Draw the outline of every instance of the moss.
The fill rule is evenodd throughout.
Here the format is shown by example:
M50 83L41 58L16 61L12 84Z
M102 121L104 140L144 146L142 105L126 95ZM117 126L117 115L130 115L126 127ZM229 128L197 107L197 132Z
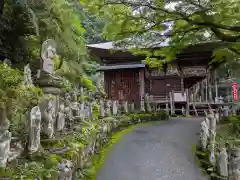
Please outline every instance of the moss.
M87 146L93 140L97 140L101 145L97 148L102 150L95 155L94 154L92 159L88 159L87 165L88 169L80 169L78 174L84 174L87 180L93 180L96 176L98 170L104 162L106 154L110 151L112 147L122 136L131 131L137 126L136 124L146 125L151 124L155 121L162 122L168 122L166 121L160 121L160 119L168 119L168 115L163 112L158 113L148 114L140 113L142 114L130 114L122 116L116 117L107 117L100 120L102 121L90 120L87 122L81 122L77 125L81 125L81 131L70 132L63 134L59 134L61 138L42 140L41 142L42 146L41 150L32 157L18 159L15 164L9 164L7 168L0 171L0 176L7 176L12 178L10 179L19 179L21 176L25 179L32 179L35 177L39 177L47 179L51 176L51 178L56 179L56 167L59 162L64 159L72 160L76 165L76 169L80 168L79 164L81 160L82 153L82 149ZM103 122L111 126L116 123L116 127L112 129L111 133L107 133L110 138L104 139L109 141L107 144L104 140L100 138L99 133L100 127L99 125ZM57 148L61 148L65 145L66 145L71 149L62 154L57 155L53 154L51 155L45 152L43 148L48 149ZM77 179L83 179L83 175L81 177ZM146 122L143 123L144 119Z

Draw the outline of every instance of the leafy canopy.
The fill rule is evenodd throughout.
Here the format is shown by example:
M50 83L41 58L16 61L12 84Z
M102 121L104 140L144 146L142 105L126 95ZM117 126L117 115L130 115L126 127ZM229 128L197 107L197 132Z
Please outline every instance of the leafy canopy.
M240 7L239 0L186 0L182 1L178 0L169 0L167 1L161 0L93 0L89 1L85 0L80 1L93 12L97 13L100 16L107 19L107 24L104 30L104 37L109 40L122 40L127 38L127 44L132 44L134 48L132 51L136 53L143 53L147 55L146 62L155 66L159 65L159 60L152 58L154 56L163 57L167 60L171 60L184 48L190 44L195 44L199 42L214 41L222 41L227 42L225 46L218 49L214 52L215 60L230 59L233 57L237 57L240 53L240 42ZM139 52L135 48L142 47L152 47L160 44L164 47L159 50L150 51L148 50Z

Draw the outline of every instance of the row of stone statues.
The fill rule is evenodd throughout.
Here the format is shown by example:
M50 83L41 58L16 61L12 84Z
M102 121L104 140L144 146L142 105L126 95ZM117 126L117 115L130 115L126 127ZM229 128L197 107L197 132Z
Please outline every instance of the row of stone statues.
M216 125L221 121L219 121L221 117L220 117L218 112L214 113L211 109L206 115L205 119L201 122L200 135L200 143L199 143L201 150L205 152L209 152L209 161L213 167L217 170L218 175L224 178L230 178L234 180L240 180L240 149L238 148L231 148L224 143L217 144L216 139L215 141L216 135Z

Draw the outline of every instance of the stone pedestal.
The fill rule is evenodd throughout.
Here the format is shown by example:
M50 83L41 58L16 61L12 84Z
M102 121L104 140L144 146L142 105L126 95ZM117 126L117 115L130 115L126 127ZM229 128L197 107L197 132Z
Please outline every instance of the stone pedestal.
M58 112L60 99L59 97L63 83L61 78L55 76L51 74L45 73L47 72L42 71L40 74L40 75L39 79L36 80L36 84L43 90L44 95L49 96L53 99L54 103L54 106L56 113ZM40 109L42 110L42 106L45 107L46 107L47 100L40 105Z

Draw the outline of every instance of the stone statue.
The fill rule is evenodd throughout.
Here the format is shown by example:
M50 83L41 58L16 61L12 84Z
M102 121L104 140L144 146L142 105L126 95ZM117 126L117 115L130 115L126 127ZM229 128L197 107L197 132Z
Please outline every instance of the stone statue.
M6 57L3 62L4 63L11 67L12 65L12 64L11 60L7 59Z
M57 170L58 168L58 180L72 180L73 176L73 171L74 165L71 161L67 160L63 159L65 160L61 160L63 161L59 164L58 165Z
M113 110L112 114L115 116L116 116L118 112L117 101L115 99L112 104L112 112Z
M32 82L31 71L30 66L28 63L24 68L24 84L29 85L30 85L34 82Z
M202 121L201 123L200 138L200 148L204 151L206 150L208 137L209 137L209 130L207 125L205 121Z
M28 136L29 134L28 149L29 153L32 154L38 151L38 150L40 146L40 141L41 123L41 112L39 106L35 106L35 107L31 109L29 123L29 128L28 126L29 132Z
M231 179L235 180L239 180L240 178L240 149L238 148L234 148L236 149L231 149L231 160L229 165L230 165L232 173L233 178Z
M13 136L10 134L12 133L7 130L3 131L2 130L0 137L0 167L6 167L7 162L9 153L10 151L11 136Z
M228 155L225 147L221 147L223 148L220 148L220 152L218 156L218 170L220 175L224 177L228 177Z
M109 99L106 103L106 114L109 116L111 116L111 101Z
M54 70L54 58L56 55L56 46L57 46L55 41L51 39L49 39L45 41L42 45L41 53L41 57L43 61L42 68L43 71L49 74L53 74Z
M43 126L43 130L44 134L45 134L50 138L52 138L54 134L54 130L55 116L55 110L53 106L53 100L49 100L47 108L44 110L43 119L44 119Z
M100 116L103 117L105 116L105 111L104 104L103 100L100 100Z
M135 106L133 101L130 105L130 110L131 112L135 112Z
M8 119L6 115L6 112L4 107L1 107L0 110L0 167L6 167L6 164L8 159L8 155L10 151L10 144L12 135L11 132L8 131L9 125L10 124Z
M123 104L124 113L128 113L128 102L126 100Z
M150 98L148 94L145 94L145 95L144 99L145 97L146 108L147 112L151 112L152 110L150 103Z
M65 125L65 118L64 109L65 107L63 103L61 105L60 103L58 114L57 112L56 125L56 130L58 131L62 131L64 129Z
M145 98L141 97L140 104L140 110L141 112L145 112L145 104L144 99Z

